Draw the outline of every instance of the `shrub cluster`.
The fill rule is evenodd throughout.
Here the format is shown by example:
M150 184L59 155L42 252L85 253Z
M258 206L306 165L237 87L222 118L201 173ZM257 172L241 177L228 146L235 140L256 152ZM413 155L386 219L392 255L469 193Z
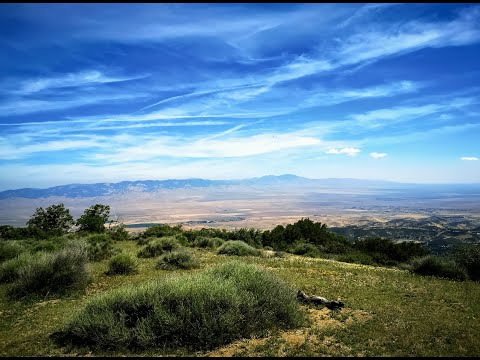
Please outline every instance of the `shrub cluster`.
M87 237L87 241L89 245L88 250L89 255L89 259L94 261L98 261L110 258L112 256L118 253L118 250L114 246L114 242L108 234L94 234Z
M151 237L155 237L159 238L169 236L173 236L177 234L182 234L182 232L181 225L171 226L167 224L164 224L160 225L156 225L148 228L143 232L139 235L142 237L145 238Z
M0 264L0 283L10 283L14 281L19 277L20 269L24 268L28 263L31 260L32 256L30 253L25 252Z
M455 250L453 257L454 261L467 272L468 275L471 280L480 281L480 244L470 244L468 245L464 245Z
M134 274L138 272L138 264L137 260L128 254L122 253L116 255L110 259L108 265L108 269L106 273L108 275L123 275Z
M118 224L107 229L107 232L110 236L112 240L117 241L121 241L128 240L129 238L129 234L124 224Z
M338 256L336 259L338 261L350 263L357 263L367 265L375 265L375 262L371 256L362 252L356 251L352 252Z
M263 337L268 330L275 328L287 329L299 326L303 323L303 314L295 298L295 290L272 274L257 267L239 262L232 262L200 273L188 274L133 286L124 287L98 296L92 299L81 312L75 315L64 328L52 335L56 343L90 347L103 350L161 348L184 348L195 350L211 349L238 339L254 335Z
M207 248L214 249L218 247L224 243L225 241L222 239L217 237L213 237L197 236L194 242L193 241L193 246L203 248Z
M26 250L25 249L18 241L17 241L14 240L10 241L1 241L0 244L0 262L14 258L19 255Z
M434 276L446 278L460 280L464 280L468 278L466 272L453 261L449 259L443 257L430 255L425 257L413 259L410 264L412 272L422 275Z
M15 273L14 277L15 279L9 291L9 295L15 298L20 298L29 295L39 295L43 296L52 295L59 295L71 290L83 288L87 284L89 277L87 270L88 252L86 244L78 241L71 243L59 252L51 253L43 253L29 254L27 259L18 259L16 265L11 265Z
M168 252L160 257L157 263L156 268L165 270L186 269L198 268L200 264L191 251L183 248L170 252Z
M235 256L261 256L261 250L256 249L242 241L235 240L231 240L224 243L218 249L217 254Z
M314 258L320 256L320 250L315 245L307 243L297 243L292 247L291 251L292 253L297 255L301 255Z
M371 256L373 260L379 264L386 265L394 265L399 262L405 262L417 257L422 257L429 254L427 249L422 244L414 242L404 242L396 243L388 239L378 238L369 238L355 241L353 248L356 250Z
M169 236L158 239L155 239L151 241L150 240L142 250L138 252L137 257L147 258L154 257L161 255L165 252L171 251L180 247L180 243L175 236Z

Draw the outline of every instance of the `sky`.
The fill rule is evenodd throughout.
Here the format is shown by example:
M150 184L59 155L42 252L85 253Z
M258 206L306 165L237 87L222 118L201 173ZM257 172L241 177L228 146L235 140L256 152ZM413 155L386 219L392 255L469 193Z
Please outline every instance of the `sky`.
M0 190L28 187L46 187L72 183L89 183L182 178L235 179L290 173L311 178L350 178L389 180L414 183L480 183L480 4L166 4L0 4Z

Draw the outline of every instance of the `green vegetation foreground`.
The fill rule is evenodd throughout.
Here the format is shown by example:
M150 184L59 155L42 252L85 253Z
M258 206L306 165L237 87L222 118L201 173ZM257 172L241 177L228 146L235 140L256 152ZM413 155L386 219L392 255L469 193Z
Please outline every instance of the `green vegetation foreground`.
M402 270L345 263L324 259L287 255L283 258L241 257L241 261L265 268L298 289L345 302L345 308L337 312L326 310L324 319L304 326L298 342L293 342L281 332L273 332L264 344L258 345L253 341L235 350L232 355L322 355L345 356L351 355L424 356L474 356L480 354L480 284L470 281L456 281L416 275ZM12 301L6 295L6 285L0 285L0 356L38 356L86 354L101 355L161 355L178 353L157 348L144 351L106 351L58 346L50 337L80 312L91 299L112 289L123 288L126 284L139 285L150 280L165 280L185 273L185 270L157 270L155 258L139 258L139 272L133 275L121 276L110 276L105 274L108 269L108 260L88 263L93 280L85 291L56 299L26 302ZM231 261L231 257L217 255L213 250L193 249L202 266L189 272L203 271L214 265ZM124 252L134 257L141 247L133 241L123 241L116 246ZM180 349L180 354L205 355L209 352L196 353Z
M264 232L253 229L227 231L215 229L184 230L179 226L160 225L150 228L134 238L120 225L107 227L109 207L98 204L88 209L77 222L78 230L65 234L74 221L62 205L37 210L26 228L1 227L0 235L0 356L107 355L130 355L325 356L477 356L480 352L480 283L473 281L479 279L480 247L463 248L450 258L430 256L420 244L395 243L391 240L376 238L349 243L342 237L332 233L322 224L305 219ZM295 299L296 289L342 302L346 305L340 311L301 305Z

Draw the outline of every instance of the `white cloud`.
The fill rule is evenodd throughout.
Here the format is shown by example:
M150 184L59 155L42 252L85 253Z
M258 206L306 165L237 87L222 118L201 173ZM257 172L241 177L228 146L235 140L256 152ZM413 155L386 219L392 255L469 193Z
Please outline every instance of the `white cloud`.
M476 157L462 157L459 159L467 161L477 161L480 159Z
M56 77L42 78L24 81L21 88L20 92L27 94L38 92L50 88L57 88L74 87L88 84L99 83L104 83L119 82L143 78L149 75L144 75L125 77L110 77L105 75L101 72L96 70L85 71L76 73L69 73Z
M387 155L387 153L382 153L372 152L368 155L371 156L373 158L377 159L386 157Z
M337 54L336 55L341 65L354 64L364 61L374 59L379 59L384 57L413 51L428 47L439 47L465 45L480 41L480 28L477 20L480 12L479 8L474 8L462 13L458 18L448 22L424 23L426 22L413 21L402 24L389 24L389 28L382 28L378 30L366 31L359 32L343 41Z
M418 91L418 89L424 86L422 83L409 81L401 81L389 84L367 87L363 88L331 90L323 89L314 89L315 93L301 103L301 107L328 105L331 105L354 100L366 98L387 97Z
M186 139L171 137L158 137L152 140L144 141L139 145L135 145L130 147L119 146L117 151L110 153L104 153L95 155L95 160L105 160L113 162L139 160L145 160L163 157L186 158L211 158L244 157L274 152L294 148L316 145L321 144L320 140L316 138L291 134L259 134L246 137L230 138L219 140L209 138L194 140L190 142Z
M357 148L344 148L340 149L332 148L325 152L328 154L345 154L349 156L355 156L361 151Z
M44 152L59 151L81 149L89 149L107 146L93 139L88 139L86 140L64 140L50 141L37 144L33 144L21 146L10 144L4 141L0 141L0 159L5 160L19 159L35 153Z
M364 128L376 128L386 126L390 124L407 121L420 117L454 109L461 109L477 102L479 100L472 97L458 97L444 103L413 106L404 106L372 110L368 112L360 114L355 114L348 117L353 120L347 124L350 126L358 126ZM345 122L344 124L340 126L345 126Z
M33 113L68 109L98 103L135 100L144 97L148 97L148 94L140 93L112 94L97 94L96 95L73 97L68 100L61 99L43 100L21 99L10 100L10 101L0 104L0 116L4 117L12 115L19 115ZM18 123L8 124L9 125L18 125Z

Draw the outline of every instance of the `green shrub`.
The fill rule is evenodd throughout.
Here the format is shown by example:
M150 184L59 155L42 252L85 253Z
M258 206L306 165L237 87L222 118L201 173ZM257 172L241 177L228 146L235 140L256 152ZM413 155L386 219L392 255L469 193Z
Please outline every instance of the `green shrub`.
M274 253L274 257L281 258L285 257L285 252L281 251L275 251Z
M189 251L186 249L179 249L165 254L161 256L156 266L157 269L169 270L182 269L190 269L199 267L199 262L194 256L191 251Z
M20 269L24 267L33 257L30 253L21 253L21 254L11 259L7 260L0 264L0 283L9 283L14 281L18 278Z
M53 334L53 340L62 345L88 346L95 349L106 350L160 348L172 349L183 348L198 350L211 349L244 337L257 336L265 336L267 331L275 328L288 329L302 325L304 317L297 301L295 290L271 273L252 265L237 262L233 262L199 273L187 274L114 290L91 299L81 312L77 313L61 330Z
M147 245L139 252L137 256L145 258L154 257L161 255L165 252L171 251L180 247L178 240L173 236L168 236L170 237L165 237L158 239L153 240L147 243Z
M171 225L164 224L162 225L158 225L152 226L148 228L142 233L141 232L140 236L145 238L152 237L156 237L161 238L159 237L173 236L177 234L182 234L181 225L169 226Z
M89 259L95 261L100 261L109 258L118 253L118 250L114 246L114 242L108 234L95 234L87 237L87 241L89 245L88 251L89 253Z
M157 239L158 238L152 237L145 238L139 237L137 240L137 244L141 246L147 245L150 242Z
M217 252L218 254L234 256L261 256L261 250L256 249L242 241L236 240L231 240L226 242L220 246Z
M108 265L108 269L106 273L108 275L114 275L121 274L119 275L129 274L133 274L138 272L138 265L137 260L128 254L121 253L116 255L110 259Z
M25 250L24 246L22 246L19 242L15 240L10 240L12 241L1 241L0 244L0 262L14 258L24 252Z
M480 244L470 244L462 246L455 251L453 257L457 264L466 270L470 279L476 281L480 280Z
M217 237L213 237L197 236L194 242L193 241L193 246L203 248L208 248L213 249L218 247L222 245L225 241L222 239Z
M112 240L117 241L121 241L128 240L129 238L129 234L127 230L126 231L126 227L123 223L111 227L107 229L107 232L110 236Z
M291 250L292 253L297 255L301 255L314 258L319 257L321 253L320 251L315 245L307 243L297 243Z
M183 246L188 246L189 244L188 238L185 235L181 234L176 234L175 237L179 244Z
M270 246L264 246L263 248L264 250L273 251L274 249Z
M83 288L87 284L89 277L87 270L88 252L86 244L82 242L77 241L69 244L59 252L53 253L40 253L32 254L29 260L18 268L18 275L12 286L9 290L9 295L14 298L20 298L29 295L39 295L45 297L49 295L60 295L71 290Z
M33 243L31 244L31 248L30 248L32 252L52 252L61 250L66 244L67 242L66 238L62 237L57 237L59 238L55 238L46 240L37 240Z
M336 260L341 262L354 263L362 264L367 265L374 265L376 264L372 257L370 255L360 252L350 252L350 253L339 255L341 256L336 257Z
M452 279L463 280L467 279L467 275L464 270L457 265L454 261L438 256L434 256L430 255L425 257L413 259L410 264L411 266L412 272L422 275L434 276Z

